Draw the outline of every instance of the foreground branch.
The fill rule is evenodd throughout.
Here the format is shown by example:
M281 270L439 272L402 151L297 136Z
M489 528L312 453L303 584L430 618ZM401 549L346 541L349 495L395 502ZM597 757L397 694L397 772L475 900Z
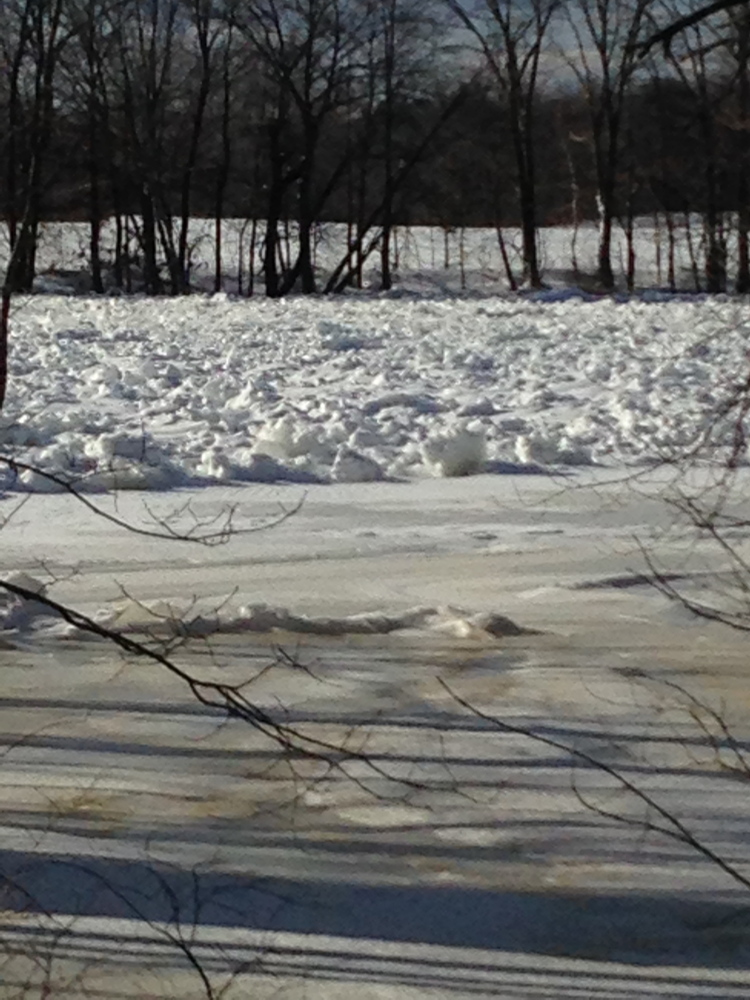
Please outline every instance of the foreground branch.
M305 495L289 508L279 503L280 513L261 524L246 528L235 528L233 521L237 508L236 504L228 504L223 512L224 521L216 530L203 530L204 525L217 522L217 516L196 525L188 531L173 529L166 519L154 518L159 528L140 527L102 508L87 498L77 487L76 482L5 455L0 455L0 465L4 465L17 476L22 472L29 472L39 476L73 497L91 512L109 522L134 534L157 539L190 542L210 547L224 544L233 536L253 533L280 525L299 511L304 503ZM180 512L188 509L190 503L183 505Z
M702 23L715 14L723 12L739 6L747 6L750 0L715 0L686 15L677 19L665 28L658 31L652 35L637 47L637 54L642 57L648 54L651 49L658 45L662 45L666 54L668 54L671 43L675 36L681 32Z
M275 718L245 695L246 682L232 683L205 680L193 676L163 652L127 635L115 631L74 609L18 584L0 579L0 589L23 599L41 604L81 632L96 636L110 642L126 653L155 662L187 686L194 698L203 705L246 723L280 747L285 753L321 762L338 771L368 792L369 788L359 779L345 770L344 763L357 763L365 765L373 774L410 788L422 789L424 784L405 778L395 777L377 763L368 753L311 736Z

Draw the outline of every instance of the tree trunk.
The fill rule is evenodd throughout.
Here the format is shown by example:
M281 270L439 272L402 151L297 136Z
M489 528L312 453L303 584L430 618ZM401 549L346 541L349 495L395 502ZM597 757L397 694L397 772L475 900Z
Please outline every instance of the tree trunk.
M706 291L712 294L718 294L726 291L726 246L722 231L720 213L718 209L718 200L715 153L713 148L707 148L706 185L707 204L704 216L704 230L706 245L705 261Z
M535 185L526 183L521 188L522 251L524 280L531 288L539 288L542 284L538 258L537 241L537 231L535 193Z
M113 279L116 287L122 289L124 282L124 275L123 264L125 251L123 244L124 235L123 232L123 220L119 205L116 201L114 207L115 229L115 246L113 266Z
M140 238L143 257L143 270L146 294L159 295L163 290L158 268L156 222L153 201L145 187L141 192L141 227Z
M7 286L3 288L0 304L0 414L3 410L7 393L8 375L9 331L9 323L11 299L10 291Z
M225 52L222 82L221 159L218 172L215 196L214 212L216 223L216 240L214 278L214 288L215 292L221 291L222 282L222 255L221 238L225 196L231 167L231 133L230 129L231 95L231 81L229 51L230 40L227 40L227 48Z
M512 269L502 228L500 223L496 223L496 230L500 252L509 287L512 292L515 292L519 289Z
M382 219L381 223L382 233L380 248L381 270L381 290L386 291L391 290L393 284L392 271L391 242L393 223L393 202L394 198L393 183L393 82L395 51L395 9L393 0L389 1L384 28L384 86L385 90L384 129L384 186Z
M89 153L88 157L89 177L89 247L92 288L95 293L101 294L104 290L102 274L100 247L101 219L101 206L97 149L98 132L94 108L89 108Z
M599 147L597 151L597 167L600 219L597 278L602 290L610 291L614 289L615 283L612 262L612 243L613 227L616 209L615 198L617 155L617 142L618 128L611 120L607 126L606 140L600 134L599 143L606 142L606 152Z
M538 258L537 233L536 181L532 129L533 91L524 96L521 80L516 78L517 69L511 69L510 96L511 132L516 161L521 221L523 280L532 288L539 288L542 284Z
M312 228L314 222L311 211L311 167L307 166L299 184L298 243L298 255L296 263L285 282L285 291L291 291L298 277L301 284L301 291L306 294L314 293L316 289L313 261L312 244Z
M737 57L738 61L738 108L740 119L740 127L737 134L739 153L737 160L737 266L736 291L741 294L750 293L750 134L747 129L750 125L750 18L747 13L741 11L735 20L738 37Z
M614 276L611 259L611 254L613 223L612 199L609 193L602 193L600 232L598 251L598 259L597 278L602 289L609 291L614 288Z
M180 228L178 240L177 258L182 274L186 277L188 268L187 253L189 228L191 217L191 203L193 178L198 158L199 145L202 132L205 111L210 91L211 74L210 69L210 53L204 30L199 26L198 30L201 52L201 78L197 102L194 111L186 162L182 177L180 199ZM184 277L184 284L189 286L189 281Z
M673 215L671 211L667 211L666 216L666 220L668 240L668 286L671 292L676 291L676 267L675 263L676 255L676 243L675 224Z

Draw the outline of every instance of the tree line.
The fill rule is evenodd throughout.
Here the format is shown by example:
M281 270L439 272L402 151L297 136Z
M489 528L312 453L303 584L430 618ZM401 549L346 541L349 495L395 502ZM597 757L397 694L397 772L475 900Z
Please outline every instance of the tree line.
M633 224L640 215L658 214L666 229L669 281L674 286L674 248L678 227L693 226L696 288L726 291L731 272L738 292L750 292L750 4L722 1L705 7L676 0L307 0L6 0L0 7L0 204L10 246L6 291L29 291L35 278L39 227L48 218L86 222L92 289L139 287L150 293L184 293L191 289L191 227L198 216L215 220L214 287L221 288L224 269L221 219L245 218L253 231L247 291L260 287L271 296L361 285L364 266L376 259L383 289L392 286L394 226L495 226L510 286L542 283L537 234L540 226L599 222L597 280L603 290L614 287L613 227L623 226L628 246L627 281L634 282ZM323 220L345 223L347 240L340 262L322 277L315 268L315 229ZM521 230L520 267L511 261L502 235L509 226ZM105 219L115 225L114 249L101 247ZM650 44L666 26L681 23L663 44Z

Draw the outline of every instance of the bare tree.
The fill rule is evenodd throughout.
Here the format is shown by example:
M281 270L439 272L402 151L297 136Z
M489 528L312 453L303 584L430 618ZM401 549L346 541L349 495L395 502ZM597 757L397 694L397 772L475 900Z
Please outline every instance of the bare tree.
M54 108L55 75L61 52L69 38L64 25L64 0L18 0L3 9L3 41L6 47L5 60L9 70L7 107L6 214L8 221L11 256L4 283L10 291L30 290L35 274L38 230L42 217L45 157L50 146Z
M576 40L578 52L569 62L579 80L588 106L598 191L600 226L598 257L598 280L604 289L613 289L612 244L613 224L618 214L617 182L622 142L623 121L628 90L638 65L635 45L645 24L650 5L649 0L574 0L568 8L568 23Z
M493 80L508 106L510 129L515 157L522 232L524 279L534 288L542 284L537 246L537 197L535 115L540 64L545 39L553 17L561 6L560 0L532 0L528 3L521 3L516 0L445 0L461 24L477 42Z
M206 0L189 0L189 16L197 50L197 88L193 101L187 151L181 172L180 189L180 216L177 261L181 275L185 276L183 291L187 288L188 261L187 257L189 228L190 224L194 176L197 164L206 111L211 92L215 67L214 52L220 39L226 30L221 22L215 19L214 5ZM180 89L183 94L187 88L189 77Z
M107 0L70 0L66 5L66 16L71 36L71 42L62 54L60 61L60 89L65 94L71 109L79 111L84 123L82 130L88 187L89 260L93 290L98 293L104 292L103 269L101 246L101 228L105 213L105 185L108 181L111 188L117 188L111 135L110 82L107 68L114 54L112 42L103 28L108 15Z
M750 293L750 6L744 5L730 10L731 30L727 34L725 50L729 66L728 96L730 105L722 117L723 124L728 128L733 141L734 155L729 152L734 167L737 222L737 258L736 291L741 294Z
M321 153L329 122L348 97L347 79L356 65L365 27L372 14L371 5L335 0L241 0L231 9L232 22L254 51L264 74L265 116L269 168L264 265L267 295L276 296L290 291L298 282L303 293L316 290L313 256L313 227L331 192L345 171L346 161L339 160L326 174L321 171ZM279 227L288 201L294 204L298 246L296 261L279 276Z
M725 292L727 285L727 238L722 187L724 171L722 160L723 152L720 139L720 115L734 83L720 78L715 55L719 35L701 21L682 35L680 46L670 48L668 58L676 76L692 94L699 140L698 154L702 179L700 193L692 208L700 210L703 220L705 288L710 293Z
M391 238L393 225L394 123L394 116L397 20L398 0L382 0L383 80L384 128L383 144L384 182L381 248L381 288L388 291L392 286L391 263Z
M464 105L471 88L470 84L459 83L457 87L449 92L435 108L431 108L433 115L415 141L407 150L392 178L391 193L395 196L404 189L418 167L441 136L446 125ZM329 292L339 292L348 287L361 271L365 262L380 246L382 231L378 224L383 218L382 200L378 200L368 214L358 220L356 237L353 244L347 247L344 255L329 276L324 291Z
M130 212L136 211L135 227L143 258L143 278L145 290L154 295L165 289L159 262L161 252L165 257L172 292L180 292L186 288L186 276L181 266L168 190L174 173L174 156L167 127L168 112L175 88L175 61L178 55L178 26L181 13L180 0L156 0L146 8L137 3L128 3L112 8L107 29L116 40L116 54L111 64L112 101L116 111L113 117L118 153L125 177Z
M239 68L237 64L237 54L235 50L233 28L231 23L227 25L220 52L221 61L220 112L220 137L217 144L218 148L214 194L214 292L220 291L222 286L223 220L224 216L226 194L232 163L232 130L234 78Z

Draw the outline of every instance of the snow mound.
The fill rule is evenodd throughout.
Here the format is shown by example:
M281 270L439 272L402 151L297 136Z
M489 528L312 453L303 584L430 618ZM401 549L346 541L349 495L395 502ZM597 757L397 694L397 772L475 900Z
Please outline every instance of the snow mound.
M94 470L77 474L74 469L60 468L57 463L45 464L37 469L27 469L21 473L18 483L23 490L35 493L54 493L65 492L71 489L81 493L96 492L138 491L155 490L165 491L183 485L186 481L185 471L167 462L157 465L150 465L115 457L108 465Z
M235 615L197 614L187 617L180 603L161 600L141 603L126 599L113 609L105 609L96 616L99 621L115 631L145 632L162 635L204 636L219 633L267 633L276 631L331 637L347 635L384 635L404 631L430 632L462 639L486 640L525 634L526 630L505 616L494 612L473 613L454 607L415 607L399 613L377 611L343 616L317 617L294 613L285 608L261 603L240 607Z
M286 414L279 418L268 421L261 429L253 447L254 452L285 460L305 459L327 463L333 460L338 443L327 439L325 428L307 421L302 417L296 417L291 414Z
M457 608L447 608L438 613L433 620L432 625L433 629L460 639L480 639L488 637L499 638L527 634L531 631L520 626L506 616L495 612L470 613Z
M302 468L287 465L267 454L246 449L236 451L231 458L219 448L214 447L204 452L195 471L200 475L218 481L238 481L260 483L290 482L301 484L319 483L322 479Z
M116 459L109 466L89 475L76 483L76 490L95 492L115 492L125 490L167 490L181 486L186 482L186 476L184 471L168 462L153 465Z
M331 477L335 482L344 483L372 482L382 480L384 476L382 468L376 461L342 444L338 449L332 470Z
M436 475L447 477L458 477L476 474L482 471L487 461L486 441L483 433L462 428L448 434L438 435L428 439L422 445L422 454L425 465Z
M515 452L517 457L522 464L532 466L542 466L554 464L576 466L590 466L593 462L590 448L564 436L556 440L552 438L546 438L541 434L535 435L518 435L515 444Z
M303 468L298 468L281 463L269 455L257 452L251 452L241 463L232 466L233 478L241 481L262 483L289 482L300 484L321 483L321 478Z

